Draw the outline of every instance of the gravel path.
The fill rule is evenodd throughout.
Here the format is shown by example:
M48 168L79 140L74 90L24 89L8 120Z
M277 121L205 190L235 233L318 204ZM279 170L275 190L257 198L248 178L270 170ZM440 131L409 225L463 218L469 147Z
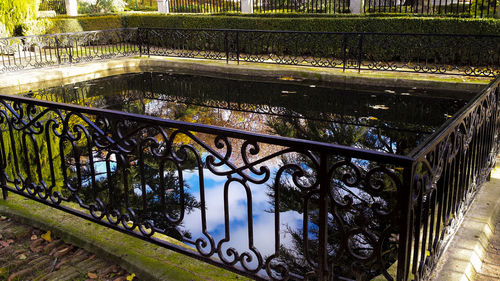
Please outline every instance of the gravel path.
M36 229L32 227L18 223L9 218L2 216L0 218L0 280L14 281L27 280L69 280L73 281L78 280L96 280L125 281L132 280L136 281L139 280L118 266L110 263L82 249L66 243L51 234L50 231Z

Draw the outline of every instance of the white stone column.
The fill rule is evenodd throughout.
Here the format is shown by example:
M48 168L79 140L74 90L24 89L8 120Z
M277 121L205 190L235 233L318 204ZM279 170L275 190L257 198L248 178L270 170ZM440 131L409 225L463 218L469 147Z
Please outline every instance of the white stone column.
M364 7L364 0L350 0L350 6L349 8L351 13L354 14L363 14L364 12L363 5Z
M66 9L68 17L69 16L76 16L78 15L77 0L65 0Z
M244 13L252 13L254 12L253 9L254 0L241 0L241 12Z
M161 13L169 13L169 1L167 0L157 0L158 12Z

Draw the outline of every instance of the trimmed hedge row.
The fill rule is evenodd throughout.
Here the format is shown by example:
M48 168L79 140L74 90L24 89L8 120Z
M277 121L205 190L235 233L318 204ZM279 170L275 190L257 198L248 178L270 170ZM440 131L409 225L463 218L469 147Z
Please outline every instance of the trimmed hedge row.
M419 17L370 17L366 16L336 17L313 17L279 18L236 16L207 16L185 15L122 15L123 26L132 27L155 27L178 28L217 28L240 29L279 30L316 31L341 32L377 32L400 33L437 33L466 34L477 34L500 35L500 20L494 19L441 18Z
M398 17L382 16L378 17L364 16L324 16L308 17L298 16L286 17L210 15L164 15L153 13L151 14L122 14L116 15L76 17L62 17L46 19L49 23L44 33L70 32L128 27L184 28L245 29L270 30L328 31L333 32L377 32L400 33L438 33L463 34L500 35L500 19L447 18L423 17Z

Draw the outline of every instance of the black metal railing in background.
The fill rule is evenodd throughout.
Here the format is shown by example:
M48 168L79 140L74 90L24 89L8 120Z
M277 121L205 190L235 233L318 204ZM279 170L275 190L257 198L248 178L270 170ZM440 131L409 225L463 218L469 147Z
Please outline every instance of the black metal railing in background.
M366 0L361 8L367 13L396 13L458 16L467 17L493 17L498 15L498 0L473 0L469 1L463 0ZM253 0L253 11L256 13L274 13L285 12L339 14L340 13L353 13L350 10L350 2L347 0ZM193 13L209 13L232 12L241 12L240 0L214 0L210 1L194 0L173 0L169 2L170 12Z
M298 1L284 0L254 0L253 3L254 12L257 13L295 12L310 13L324 13L331 14L346 13L350 13L349 9L350 9L348 0L311 0Z
M364 33L301 32L297 31L277 31L189 29L126 28L121 29L46 35L6 38L0 38L0 71L4 72L32 68L125 56L145 55L150 56L165 56L209 59L242 62L268 63L320 67L339 68L343 70L399 71L459 75L489 76L493 77L500 74L500 36L485 35Z
M203 0L169 0L169 12L174 13L213 13L236 12L241 12L241 0L211 0L207 1Z
M124 56L139 55L139 45L137 42L137 31L134 29L114 29L112 30L92 31L72 33L54 34L31 36L4 38L0 38L0 72L7 72L25 69L75 63Z
M500 36L477 35L361 33L339 33L317 32L192 29L126 28L122 29L8 38L0 38L1 72L79 62L123 56L141 55L166 56L222 60L239 62L250 62L325 67L358 70L395 71L484 76L495 76L500 74Z
M58 14L66 14L66 7L65 0L41 0L39 4L38 9L40 11L49 11L53 10L54 11Z
M498 0L473 0L469 1L463 0L415 0L411 1L399 0L368 0L364 2L364 9L365 13L406 13L417 14L440 15L452 15L470 17L493 17L498 14L499 4Z
M396 71L484 76L495 76L500 74L500 36L476 35L432 34L351 33L280 31L182 29L139 28L140 41L146 44L148 52L142 52L146 55L212 59L241 62L251 62L338 68L342 69L366 70Z

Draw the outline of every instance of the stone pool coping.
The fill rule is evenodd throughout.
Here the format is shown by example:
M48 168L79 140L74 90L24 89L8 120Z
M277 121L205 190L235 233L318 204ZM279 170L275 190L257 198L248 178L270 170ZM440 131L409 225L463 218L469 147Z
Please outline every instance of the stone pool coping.
M478 272L480 272L483 261L485 257L488 246L493 237L495 226L500 219L500 170L499 161L497 158L497 165L496 169L492 171L491 180L483 185L473 202L457 232L442 255L430 280L435 281L474 281Z
M9 192L9 198L5 200L0 199L0 214L11 218L19 222L41 229L49 230L57 236L62 238L64 242L75 245L121 266L131 273L135 273L140 280L199 281L209 280L213 281L246 280L250 279L197 260L167 249L147 242L78 217L70 215L61 211Z
M359 73L355 70L346 70L329 68L298 66L243 62L238 65L234 61L228 64L224 61L166 57L126 57L99 61L34 69L24 70L0 75L0 90L4 93L17 93L47 87L55 86L126 73L149 71L165 71L194 72L204 75L222 77L230 76L236 78L258 80L275 80L284 77L288 80L307 80L338 83L343 83L347 85L370 86L408 87L417 87L438 90L449 90L458 89L476 93L492 80L492 77L479 77L429 74L412 72L370 71L365 70Z

